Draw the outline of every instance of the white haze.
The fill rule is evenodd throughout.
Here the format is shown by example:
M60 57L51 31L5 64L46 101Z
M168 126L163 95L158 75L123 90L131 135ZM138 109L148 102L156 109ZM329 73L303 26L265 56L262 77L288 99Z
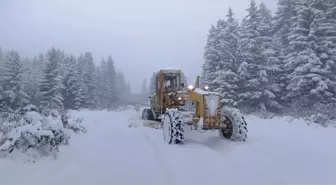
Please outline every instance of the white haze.
M53 46L78 55L82 52L91 51L97 64L105 57L112 55L117 68L125 73L127 80L131 82L133 91L140 91L142 81L145 77L149 80L152 73L161 68L181 68L186 73L190 83L194 81L195 77L200 74L200 67L203 62L203 50L210 25L216 23L217 18L224 18L230 6L240 20L246 14L246 10L249 4L250 0L119 0L0 0L0 20L1 24L0 35L0 46L6 49L16 49L24 56L32 56ZM263 0L273 12L274 12L277 0Z

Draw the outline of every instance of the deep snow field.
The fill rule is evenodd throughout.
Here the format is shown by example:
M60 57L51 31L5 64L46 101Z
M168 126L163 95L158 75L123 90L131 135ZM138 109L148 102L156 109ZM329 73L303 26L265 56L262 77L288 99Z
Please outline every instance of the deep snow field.
M210 131L203 133L192 131L186 126L186 137L184 145L170 145L164 142L162 130L144 127L129 128L130 118L139 117L141 113L130 110L125 112L88 111L74 112L72 116L84 118L83 124L88 128L88 134L74 135L69 146L61 146L58 159L54 160L47 158L35 163L24 163L7 159L0 159L0 184L104 184L204 184L273 184L336 184L336 128L322 128L316 125L309 126L300 120L289 121L284 118L263 119L253 116L246 116L249 131L247 142L235 142L221 139L216 131ZM140 125L140 121L136 122Z

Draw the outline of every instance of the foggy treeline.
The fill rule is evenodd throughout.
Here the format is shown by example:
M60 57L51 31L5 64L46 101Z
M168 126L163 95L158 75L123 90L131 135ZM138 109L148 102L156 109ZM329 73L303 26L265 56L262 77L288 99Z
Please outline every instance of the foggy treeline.
M271 11L263 4L258 5L252 0L242 21L235 18L233 10L229 10L225 19L218 20L216 25L212 25L209 32L204 54L205 60L202 69L202 83L210 85L211 89L221 94L226 105L240 108L245 112L263 113L265 116L271 113L280 114L289 114L300 117L310 118L315 121L320 122L336 118L336 0L279 0L276 12L272 15Z
M18 52L14 50L5 51L0 49L0 111L15 111L27 105L31 104L39 108L44 108L60 110L85 108L90 109L99 109L112 108L125 103L131 92L130 85L125 81L124 74L116 69L111 56L101 60L99 65L95 65L93 57L90 52L81 53L78 57L55 48L51 48L45 53L41 53L32 58L22 58Z

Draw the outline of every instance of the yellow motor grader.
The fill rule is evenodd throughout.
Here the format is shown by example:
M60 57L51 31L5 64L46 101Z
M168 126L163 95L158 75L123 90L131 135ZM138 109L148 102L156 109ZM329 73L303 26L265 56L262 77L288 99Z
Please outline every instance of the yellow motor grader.
M247 124L244 117L240 112L240 111L234 108L223 107L219 93L209 91L209 86L206 85L201 88L199 86L199 76L197 78L194 86L190 85L186 87L182 77L182 70L173 70L163 69L156 72L155 93L150 97L150 108L145 108L142 112L142 119L147 120L160 121L163 126L163 132L164 140L170 144L174 144L183 143L184 137L184 124L190 125L193 130L218 130L220 137L238 141L246 141L247 137ZM193 111L187 110L184 107L188 102L191 104L194 109Z

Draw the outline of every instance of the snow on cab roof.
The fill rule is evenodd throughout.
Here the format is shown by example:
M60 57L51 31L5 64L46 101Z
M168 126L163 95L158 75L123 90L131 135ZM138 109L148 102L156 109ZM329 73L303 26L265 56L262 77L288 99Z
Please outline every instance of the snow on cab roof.
M178 73L182 71L178 69L177 69L161 69L160 71L164 73Z

